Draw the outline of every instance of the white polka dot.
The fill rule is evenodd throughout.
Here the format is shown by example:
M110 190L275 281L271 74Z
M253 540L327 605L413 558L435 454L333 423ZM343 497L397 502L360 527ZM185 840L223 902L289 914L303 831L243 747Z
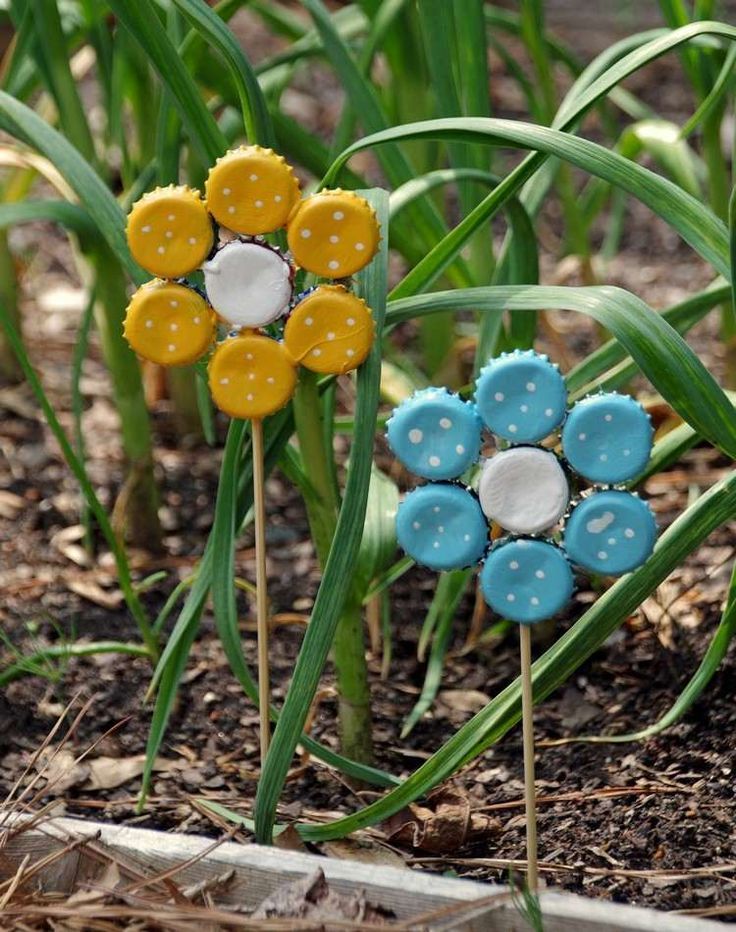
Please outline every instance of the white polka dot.
M508 429L510 433L516 433L518 429L517 425L513 424L508 424Z
M433 544L434 549L438 549L440 546L440 542L437 540L435 540Z
M435 513L439 513L440 511L440 507L438 506L434 506L433 508L433 512Z
M337 221L344 219L344 212L340 211L335 211L333 214L333 219Z
M158 254L164 254L165 252L165 247L163 246L159 246L157 249Z
M440 533L444 533L444 527L442 526L438 526L437 530L439 534Z
M501 402L505 399L505 395L501 392L496 392L494 396L495 400L499 402Z
M437 467L441 465L441 461L439 457L435 455L430 456L428 461L430 466Z
M608 459L607 453L606 455L605 453L600 455L599 460L602 462L606 462Z
M278 194L274 196L274 200L276 203L280 203L282 200L283 199L281 195Z
M516 598L516 597L513 593L509 593L506 598L508 602L514 602Z
M172 239L174 235L173 231L169 231L166 231L165 235L167 239Z
M197 325L201 322L201 318L199 316L195 316L193 319L193 323L196 325Z
M613 416L610 414L606 414L604 418L606 422L610 422L613 420Z
M150 232L152 228L151 225L144 225L141 229L142 233L146 234Z
M554 412L552 408L547 408L544 413L546 417L552 417Z
M310 238L311 236L311 230L307 228L305 228L301 230L300 234L301 238L306 239Z
M440 426L444 429L450 429L452 426L452 420L446 417L442 417L439 422Z
M420 443L423 439L423 432L417 428L409 430L408 437L412 444L416 444Z
M149 329L153 327L153 320L149 319L150 320L146 320L145 324L146 328L150 328Z
M333 259L328 262L328 268L334 271L338 269L339 267L339 263L338 261Z
M535 572L535 576L540 579L544 579L545 577L545 572L542 570L536 570Z
M252 381L256 379L256 374L252 372L248 374L248 380Z
M176 348L175 344L169 344L168 346L168 350L169 352L173 352L177 349Z
M529 409L528 406L529 405L522 404L520 407L520 411L523 413L527 413Z
M607 552L603 551L599 551L597 555L598 559L605 561L608 557L608 556Z
M347 349L346 353L346 357L347 356L351 358L354 356L355 352L353 349Z
M334 244L339 242L339 238L338 236L333 234L329 236L329 242Z
M630 539L634 537L635 537L635 531L631 528L626 528L624 532L625 536Z
M233 214L236 212L236 208L235 206L232 206L228 207L228 212L229 214Z
M255 207L259 209L263 207L264 206L264 202L259 199L255 201Z
M514 560L509 563L509 568L512 570L517 570L519 567L519 562Z
M220 379L220 383L221 385L225 385L229 384L229 378L225 377Z
M170 300L170 306L174 308L178 307L179 303L177 300L172 300L174 299Z
M539 598L533 595L530 599L530 603L535 606L539 606Z
M312 326L313 324L313 318L309 317L307 317L304 322L306 326Z
M465 450L465 448L462 444L458 444L455 448L458 455L460 455L464 454Z
M470 541L471 537L471 535L466 533L465 535L464 533L464 541L466 542Z
M577 438L581 441L585 441L587 437L588 436L584 433L580 433Z
M269 376L266 380L268 384L273 384L275 383L275 379L273 376Z
M356 251L362 251L365 249L365 245L361 242L356 242L355 247Z
M616 545L616 538L614 537L609 537L607 541L608 544L612 546Z
M312 352L312 356L317 357L321 356L321 351L319 348L315 348Z
M328 332L326 336L327 340L331 341L335 339L335 333L333 332Z
M248 354L247 352L245 358L248 360L252 360L253 358L253 354L249 352Z
M249 175L251 181L257 181L258 179L258 175L254 173L253 173Z
M351 318L347 318L346 322L347 326L354 326L355 322L355 318L349 317Z
M528 392L532 393L536 391L536 384L533 382L529 382L526 384L526 388Z
M197 242L197 238L193 236L192 236L188 238L188 241L189 245L195 245Z
M178 329L178 324L176 323L171 323L170 325L170 329L172 332L176 332Z
M221 190L224 196L228 196L231 194L231 190L229 187L225 187Z
M174 221L176 218L174 214L169 214L167 218L170 221Z
M420 522L416 521L413 522L413 527L415 530L419 530L421 527L421 526Z
M253 401L254 400L254 396L252 393L248 393L245 398L249 401Z
M623 455L627 457L630 456L631 452L631 450L627 448L623 450Z

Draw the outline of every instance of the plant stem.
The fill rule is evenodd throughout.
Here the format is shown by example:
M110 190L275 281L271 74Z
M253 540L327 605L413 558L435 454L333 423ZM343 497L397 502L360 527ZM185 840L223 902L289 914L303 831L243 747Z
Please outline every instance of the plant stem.
M0 233L0 300L6 309L16 329L21 333L21 324L18 304L17 283L13 258L8 246L8 239L7 232L3 230ZM6 339L2 331L0 331L0 380L7 384L16 384L22 381L22 371L15 354Z
M370 763L373 759L371 700L366 666L364 632L361 605L352 601L345 605L337 630L334 645L334 659L338 689L340 746L343 755L361 763Z

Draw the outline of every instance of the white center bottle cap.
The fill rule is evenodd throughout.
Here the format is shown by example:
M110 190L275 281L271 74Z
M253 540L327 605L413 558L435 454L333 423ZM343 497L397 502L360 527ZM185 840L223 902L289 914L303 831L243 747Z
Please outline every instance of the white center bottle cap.
M220 317L236 327L258 328L273 322L287 310L292 296L291 266L277 251L266 246L251 242L233 241L220 248L212 259L202 265L207 295L210 303Z

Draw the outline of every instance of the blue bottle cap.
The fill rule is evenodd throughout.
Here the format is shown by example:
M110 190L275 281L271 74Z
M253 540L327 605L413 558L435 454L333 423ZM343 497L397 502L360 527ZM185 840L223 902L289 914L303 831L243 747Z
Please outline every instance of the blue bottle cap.
M474 406L443 388L430 388L418 391L396 408L387 424L387 437L393 452L409 470L422 477L435 480L455 478L461 474L477 459L481 444L481 423Z
M639 403L629 396L612 393L605 393L584 398L571 409L561 434L564 454L571 466L581 475L592 482L611 484L622 482L637 476L647 464L651 449L653 432L649 417Z
M558 368L544 356L531 351L517 351L491 360L482 370L477 380L475 396L478 412L486 425L493 433L515 443L530 443L540 441L558 427L564 418L567 399L566 386Z
M480 576L481 587L486 601L495 612L513 621L523 624L532 624L553 616L561 610L572 595L574 583L573 576L569 563L560 549L551 543L535 540L518 539L501 543L493 549L484 563Z
M653 550L657 532L655 519L648 505L631 493L615 490L607 490L592 494L574 508L566 524L564 532L564 546L571 561L591 571L607 575L620 575L636 568L645 562Z
M433 483L415 489L409 493L399 507L396 522L397 538L402 549L418 563L435 570L450 570L469 566L479 561L488 543L488 526L475 496L465 488L445 483Z

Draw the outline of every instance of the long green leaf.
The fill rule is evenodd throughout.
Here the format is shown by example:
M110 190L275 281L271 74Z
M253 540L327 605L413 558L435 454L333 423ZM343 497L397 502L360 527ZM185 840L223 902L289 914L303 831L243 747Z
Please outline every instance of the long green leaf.
M257 836L262 843L270 840L278 800L336 630L342 608L350 593L352 567L359 549L367 503L380 384L381 352L380 341L376 341L368 358L359 371L355 419L356 425L345 494L333 542L313 610L269 752L263 765L255 805ZM378 255L360 275L362 294L372 310L377 332L381 332L384 324L388 251L385 236ZM388 199L384 191L365 192L375 208L381 229L387 228Z

